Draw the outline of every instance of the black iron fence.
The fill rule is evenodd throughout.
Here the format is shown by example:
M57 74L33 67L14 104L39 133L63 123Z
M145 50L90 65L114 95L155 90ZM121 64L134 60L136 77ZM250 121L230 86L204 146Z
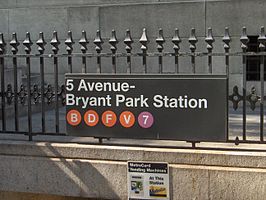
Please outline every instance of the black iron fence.
M159 30L158 36L155 40L157 50L153 52L148 51L149 41L145 28L140 39L133 41L129 30L126 31L125 38L120 43L116 37L116 32L112 31L111 37L107 40L110 46L108 52L103 52L103 45L107 41L102 39L100 31L97 31L96 38L92 41L88 40L84 30L79 41L80 49L79 53L73 51L75 43L72 37L72 33L69 31L68 36L65 42L66 53L59 53L60 42L55 31L50 42L53 54L46 53L45 49L48 45L44 38L44 33L39 33L39 39L34 43L39 53L32 53L32 45L34 45L30 37L30 33L26 33L26 38L21 45L17 39L16 33L12 33L12 38L9 42L9 46L5 42L3 34L0 34L0 59L1 81L1 133L11 133L26 134L31 141L34 135L42 134L47 135L51 134L60 135L65 135L65 130L64 126L65 122L64 112L65 96L65 86L59 84L59 58L67 59L68 72L73 73L73 58L79 59L81 64L80 73L88 73L89 66L87 60L91 58L96 58L97 73L102 73L102 58L110 58L112 70L113 74L117 73L117 59L123 59L126 73L132 73L132 58L141 58L143 73L148 73L148 64L147 60L150 58L158 58L158 73L164 73L164 60L168 59L172 59L174 64L174 71L171 73L180 73L180 58L185 57L190 57L190 72L194 74L197 73L197 57L206 57L207 71L204 73L213 74L213 57L223 57L224 59L222 66L230 79L230 58L237 57L242 60L242 78L241 82L242 88L236 86L228 90L233 92L229 94L229 106L233 110L237 110L241 109L242 112L238 122L242 124L238 132L231 136L229 131L228 142L245 142L264 143L264 84L265 62L264 58L266 54L265 49L266 39L263 26L257 38L257 47L260 51L249 51L249 37L244 26L240 40L240 46L239 51L230 52L230 48L231 38L227 27L222 39L223 52L213 52L215 40L213 36L211 27L208 29L206 38L204 39L206 43L206 51L197 51L198 40L195 29L191 29L191 35L187 38L180 38L178 29L173 30L173 37L167 41L172 43L172 50L168 53L164 47L166 40L163 35L163 29ZM254 87L249 93L247 90L247 58L254 56L259 57L260 91L260 95L257 95ZM255 111L259 108L259 122L259 130L255 133L258 137L253 140L247 140L247 108ZM46 60L53 59L53 83L48 83L45 79ZM39 84L32 83L32 59L38 59L38 66L33 66L39 68ZM23 59L25 64L25 74L26 80L21 83L18 71L19 67L18 63L18 59ZM7 82L6 68L12 69L12 81ZM132 45L134 41L141 44L140 49L133 51ZM186 43L190 50L185 52L180 47L180 43ZM90 42L94 42L94 50L87 48ZM19 53L19 48L23 45L24 49L23 53ZM117 46L124 42L124 46L121 50ZM41 128L36 131L33 129L33 125ZM12 60L9 68L5 63ZM10 46L12 51L7 51ZM36 121L37 116L40 120ZM21 127L25 127L23 131Z

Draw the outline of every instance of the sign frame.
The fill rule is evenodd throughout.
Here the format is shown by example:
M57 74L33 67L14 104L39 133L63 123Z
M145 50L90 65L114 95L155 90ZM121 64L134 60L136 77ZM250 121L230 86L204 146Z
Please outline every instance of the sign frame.
M110 74L96 74L92 73L90 74L73 73L65 75L66 79L88 79L90 78L94 80L145 80L154 80L158 81L162 80L172 80L176 79L181 80L192 80L190 81L197 80L223 80L223 97L224 102L222 111L224 115L222 123L223 123L223 138L218 138L213 139L203 138L198 137L194 138L183 137L179 138L170 138L172 137L164 138L160 138L156 136L150 137L124 137L120 135L116 137L117 136L106 134L107 135L101 134L97 134L99 133L94 134L92 129L92 133L88 134L89 135L74 133L73 135L80 136L98 137L101 138L109 137L137 139L153 139L176 140L180 140L194 142L208 141L217 142L226 142L228 138L228 77L225 75L201 74L114 74L116 75ZM75 129L75 132L79 132L79 130ZM108 128L110 129L105 129L108 131L113 128Z

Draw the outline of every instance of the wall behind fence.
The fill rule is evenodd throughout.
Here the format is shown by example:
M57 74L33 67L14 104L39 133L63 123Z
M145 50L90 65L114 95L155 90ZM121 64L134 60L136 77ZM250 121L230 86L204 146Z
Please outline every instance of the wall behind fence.
M222 43L218 37L223 35L225 26L229 26L232 38L231 47L232 51L238 50L240 45L239 39L241 27L246 25L249 35L257 35L259 29L258 25L266 25L264 19L266 6L262 0L257 0L251 1L245 0L223 1L157 1L153 0L145 1L129 0L97 1L64 1L60 0L52 1L13 1L9 0L0 2L2 5L0 11L0 28L1 32L5 33L5 38L11 39L11 33L16 32L18 36L18 40L22 43L26 32L31 32L31 36L33 40L37 40L40 31L44 31L45 40L50 40L55 29L58 33L59 39L62 44L67 35L67 31L72 30L74 41L78 41L81 35L82 30L86 30L89 41L95 38L96 29L101 29L104 40L110 37L112 29L116 29L118 40L123 40L126 28L131 30L133 39L139 39L143 27L147 28L150 41L157 37L159 27L165 30L164 35L166 39L173 36L174 27L179 28L181 38L187 39L190 33L191 26L195 28L198 38L197 51L203 51L207 47L203 41L208 27L212 27L214 32L214 37L217 41L214 47L214 52L222 52ZM232 78L230 85L237 85L241 86L242 78L241 60L236 58L230 58L231 65L230 70ZM213 59L214 65L214 72L223 73L223 59L219 58ZM51 81L53 76L52 67L52 62L47 59L46 78ZM181 72L188 72L189 59L180 59ZM200 58L197 65L198 72L203 72L206 68L206 59ZM67 64L62 61L59 65L60 80L63 81L63 75L67 70ZM156 71L156 60L149 59L148 62L150 73ZM165 66L166 71L173 70L172 60L167 60ZM37 61L32 60L32 73L38 73ZM141 72L141 66L137 59L135 62L135 72ZM91 71L95 70L95 61L88 60ZM189 45L184 42L180 45L184 51L188 50ZM118 61L118 71L123 71L123 61ZM156 50L156 44L152 43L148 45L150 51ZM173 48L171 43L165 43L165 50ZM18 67L25 67L24 61L18 61ZM80 70L79 64L75 64L74 72ZM74 47L74 52L79 52L79 47ZM134 43L133 46L139 47L140 43ZM47 46L47 52L51 52L51 48ZM11 63L7 61L7 66L11 68ZM91 42L89 48L95 48ZM24 50L20 47L18 53ZM61 46L60 51L65 52Z

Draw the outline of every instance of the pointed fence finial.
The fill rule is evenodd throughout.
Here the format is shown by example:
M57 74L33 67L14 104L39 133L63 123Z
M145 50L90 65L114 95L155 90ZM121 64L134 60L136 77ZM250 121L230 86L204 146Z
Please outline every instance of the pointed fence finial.
M112 35L109 41L109 42L111 46L110 48L113 54L115 54L117 49L116 45L117 45L119 41L117 39L115 30L112 30Z
M5 42L3 33L0 33L0 54L4 54L6 50L5 46L6 48L6 42Z
M52 39L50 43L52 46L52 51L55 53L53 54L57 54L59 50L60 41L58 40L58 36L56 30L55 32L54 30Z
M87 49L87 44L90 42L87 40L86 31L83 30L82 33L81 39L79 41L80 46L81 44L81 48L80 48L82 52L82 53L86 53Z
M229 29L227 26L225 29L225 33L223 38L222 39L223 43L224 41L224 48L227 52L230 48L230 46L231 38L229 33Z
M163 45L165 42L165 40L163 35L163 31L160 27L159 32L159 34L156 40L156 42L158 45L157 46L157 50L160 52L162 52L164 48Z
M260 34L258 38L259 46L260 51L264 51L265 49L266 39L265 34L265 30L263 26L261 28Z
M179 31L176 27L175 32L175 33L172 39L172 43L174 43L173 50L174 48L175 52L178 52L180 50L180 46L179 45L181 42L181 40L179 36Z
M215 41L213 37L212 30L210 27L208 28L207 37L205 38L206 44L207 42L207 47L208 51L212 51L213 47L213 44Z
M67 38L65 41L65 45L67 46L66 49L69 55L70 54L71 54L73 50L73 45L75 42L73 40L72 36L72 32L70 31L68 31Z
M124 40L124 42L126 45L125 50L126 48L127 53L131 53L132 47L133 46L131 46L134 41L132 39L131 34L129 29L127 29L126 32L126 36Z
M241 47L243 51L246 51L248 47L247 45L249 41L249 38L247 36L247 32L246 27L243 27L242 30L242 34L240 39L241 43Z
M100 30L97 30L96 37L94 40L94 44L96 45L95 49L97 53L101 53L102 48L102 44L104 43L101 37L101 33Z
M47 44L45 40L44 41L44 36L43 32L40 32L39 34L39 38L36 43L38 46L38 52L39 50L40 54L43 54L45 50L45 45Z
M17 39L17 37L16 33L13 33L12 36L12 40L11 38L10 45L12 46L11 50L13 54L16 54L18 51L18 47L20 44Z
M190 47L191 52L195 52L196 48L196 44L198 41L197 37L196 39L195 28L192 28L191 30L191 34L188 40L190 44L189 49Z
M29 54L31 51L31 47L33 44L32 40L31 42L30 34L28 31L26 34L26 37L24 41L23 40L23 44L25 47L25 52Z
M141 50L146 51L147 51L148 48L147 45L149 42L146 31L146 30L144 27L142 35L139 41L142 45L141 48Z

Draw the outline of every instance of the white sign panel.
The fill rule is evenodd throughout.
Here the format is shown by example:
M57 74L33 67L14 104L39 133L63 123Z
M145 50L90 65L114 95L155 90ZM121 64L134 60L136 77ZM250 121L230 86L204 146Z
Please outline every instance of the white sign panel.
M169 170L168 163L148 162L128 162L128 199L131 200L137 199L140 200L149 199L168 200L170 199L169 190Z

